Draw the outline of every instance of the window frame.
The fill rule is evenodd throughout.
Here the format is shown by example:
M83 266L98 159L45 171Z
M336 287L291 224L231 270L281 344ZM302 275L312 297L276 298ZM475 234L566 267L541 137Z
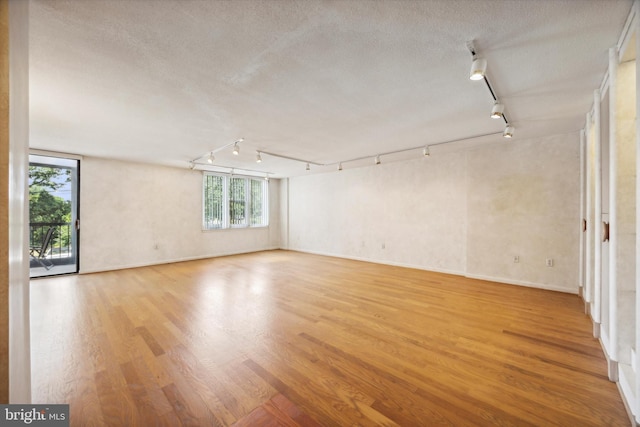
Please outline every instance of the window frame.
M269 187L268 182L262 178L253 176L219 173L215 172L203 171L202 178L202 206L201 213L202 217L201 224L202 231L211 231L255 228L265 228L269 227ZM206 215L207 205L207 176L214 176L222 179L222 219L220 227L210 227L208 219ZM233 220L231 212L231 179L242 179L244 184L244 222L240 224L233 224ZM260 203L263 221L258 224L252 225L252 208L254 205L252 198L252 181L258 181L262 179L261 203Z

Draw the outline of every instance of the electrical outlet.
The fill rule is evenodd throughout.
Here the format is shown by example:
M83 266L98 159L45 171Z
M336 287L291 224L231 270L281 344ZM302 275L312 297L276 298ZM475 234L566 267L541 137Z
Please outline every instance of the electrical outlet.
M513 258L513 262L515 263L519 263L519 256L517 255L516 254Z
M549 267L553 267L554 265L554 260L552 258L548 258L547 260L546 258L546 266Z

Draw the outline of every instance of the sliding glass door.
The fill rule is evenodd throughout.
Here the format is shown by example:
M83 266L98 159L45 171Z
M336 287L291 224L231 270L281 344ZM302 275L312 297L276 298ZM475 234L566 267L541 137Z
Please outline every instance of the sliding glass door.
M37 277L73 273L77 273L79 266L78 248L79 220L78 210L79 178L79 160L66 158L38 155L29 155L29 200L30 222L29 226L30 250L30 277Z

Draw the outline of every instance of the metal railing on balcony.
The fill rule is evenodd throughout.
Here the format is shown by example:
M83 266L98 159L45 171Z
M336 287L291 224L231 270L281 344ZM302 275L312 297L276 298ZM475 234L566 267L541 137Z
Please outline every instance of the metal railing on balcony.
M45 237L49 229L53 227L53 231L49 245L43 250L42 257L55 265L75 264L75 259L72 223L49 223L41 222L39 223L30 223L30 248L36 248L38 253L42 247ZM32 259L31 262L31 267L37 267L39 263Z

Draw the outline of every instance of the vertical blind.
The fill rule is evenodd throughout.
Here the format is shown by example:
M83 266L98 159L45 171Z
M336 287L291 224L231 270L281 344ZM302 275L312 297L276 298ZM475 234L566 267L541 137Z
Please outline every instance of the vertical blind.
M210 229L253 227L268 226L268 184L266 180L206 173L203 176L203 229Z
M249 179L250 184L251 194L250 201L251 199L250 216L251 226L260 226L268 224L268 220L267 189L267 183L265 180L257 179Z
M225 200L224 193L225 181L223 176L210 175L206 174L204 176L204 182L203 225L205 229L209 229L224 228L226 223L225 212Z
M247 226L247 201L246 199L247 193L246 189L247 185L247 180L244 178L238 178L234 177L230 178L229 199L230 227Z

